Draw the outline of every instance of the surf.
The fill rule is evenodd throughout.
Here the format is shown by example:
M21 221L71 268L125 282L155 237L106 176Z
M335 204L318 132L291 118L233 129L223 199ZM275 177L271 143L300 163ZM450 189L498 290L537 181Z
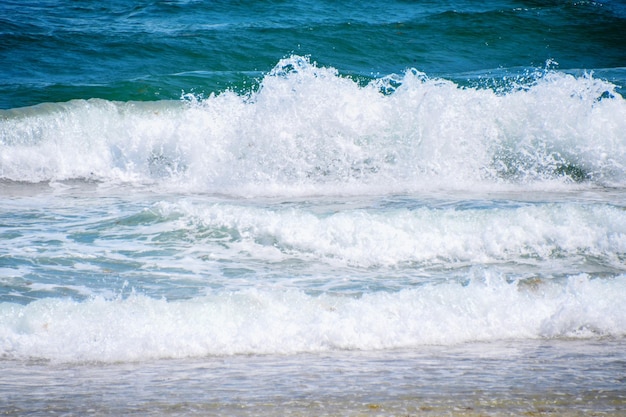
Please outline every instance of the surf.
M439 187L458 189L505 184L589 184L621 187L625 184L626 145L621 134L626 128L626 103L612 84L588 74L576 76L548 69L523 82L509 81L505 89L462 86L448 79L432 78L413 69L399 75L389 75L364 84L338 73L335 68L318 66L307 57L293 56L281 60L260 82L258 88L243 92L227 91L205 97L184 94L179 101L118 102L96 99L43 104L31 107L0 111L0 179L25 182L60 181L79 179L122 184L172 184L185 189L213 193L255 193L273 195L300 190L310 193L336 189L383 190L406 193L435 183Z
M303 291L258 289L210 294L204 297L181 300L154 299L134 293L127 297L109 299L98 297L82 302L54 298L42 299L24 306L8 303L0 303L0 329L3 357L14 359L44 359L56 362L110 362L248 354L287 354L358 350L383 350L437 345L452 346L462 343L525 339L623 337L626 333L622 317L625 293L623 276L608 280L592 279L584 274L569 277L563 284L532 279L508 283L491 274L479 274L468 284L450 282L438 285L428 285L396 292L381 292L352 296L329 293L314 297Z

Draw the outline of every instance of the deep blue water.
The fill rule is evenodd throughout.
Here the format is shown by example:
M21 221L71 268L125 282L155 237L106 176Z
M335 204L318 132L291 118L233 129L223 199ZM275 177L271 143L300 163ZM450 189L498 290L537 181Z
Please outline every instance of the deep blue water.
M393 1L389 2L279 1L115 1L100 3L85 1L50 1L30 2L6 0L0 7L0 109L41 103L95 97L121 101L136 100L179 99L181 91L207 94L228 89L250 89L282 58L294 54L310 57L321 65L337 68L340 73L365 80L415 68L432 76L442 76L463 82L482 77L501 77L503 73L520 74L530 68L543 68L547 61L557 62L559 69L569 71L594 71L610 81L623 85L626 50L626 6L620 1L494 1L479 3L468 1Z

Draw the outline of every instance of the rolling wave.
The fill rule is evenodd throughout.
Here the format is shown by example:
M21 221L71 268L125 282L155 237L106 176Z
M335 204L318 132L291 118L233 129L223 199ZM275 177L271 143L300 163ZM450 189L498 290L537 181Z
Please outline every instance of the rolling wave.
M248 93L227 92L203 98L187 94L180 101L140 102L115 102L97 99L44 104L25 108L0 111L0 179L25 182L59 181L75 179L130 184L167 184L203 192L278 194L300 190L319 192L326 190L377 190L410 191L429 186L466 189L483 185L579 183L622 187L626 181L626 102L615 90L615 86L591 75L575 76L548 70L522 80L508 80L506 88L493 89L461 86L446 79L433 79L415 70L374 80L364 85L338 74L334 68L320 67L305 57L293 56L283 60L263 78L258 89Z

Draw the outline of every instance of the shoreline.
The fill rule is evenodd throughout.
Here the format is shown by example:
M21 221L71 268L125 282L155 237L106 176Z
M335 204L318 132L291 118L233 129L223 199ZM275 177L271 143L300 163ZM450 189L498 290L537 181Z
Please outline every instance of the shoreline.
M4 382L0 394L4 400L0 410L2 415L153 415L166 416L189 415L269 416L280 415L305 416L416 416L420 415L487 416L514 415L619 416L626 410L626 392L624 388L623 365L626 361L626 339L506 341L443 347L434 346L395 351L344 351L319 354L230 356L106 364L56 364L39 361L2 360Z

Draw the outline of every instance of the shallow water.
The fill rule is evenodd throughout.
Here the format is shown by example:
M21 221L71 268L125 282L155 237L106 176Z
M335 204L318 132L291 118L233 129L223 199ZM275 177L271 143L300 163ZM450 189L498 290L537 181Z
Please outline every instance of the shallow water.
M425 347L410 350L333 352L321 354L235 356L110 364L87 363L77 364L50 364L39 362L3 362L3 378L12 383L3 385L1 394L5 400L1 409L6 413L97 415L139 414L144 415L327 415L549 415L621 415L626 407L623 372L626 359L623 340L605 340L593 342L553 341L516 341Z

